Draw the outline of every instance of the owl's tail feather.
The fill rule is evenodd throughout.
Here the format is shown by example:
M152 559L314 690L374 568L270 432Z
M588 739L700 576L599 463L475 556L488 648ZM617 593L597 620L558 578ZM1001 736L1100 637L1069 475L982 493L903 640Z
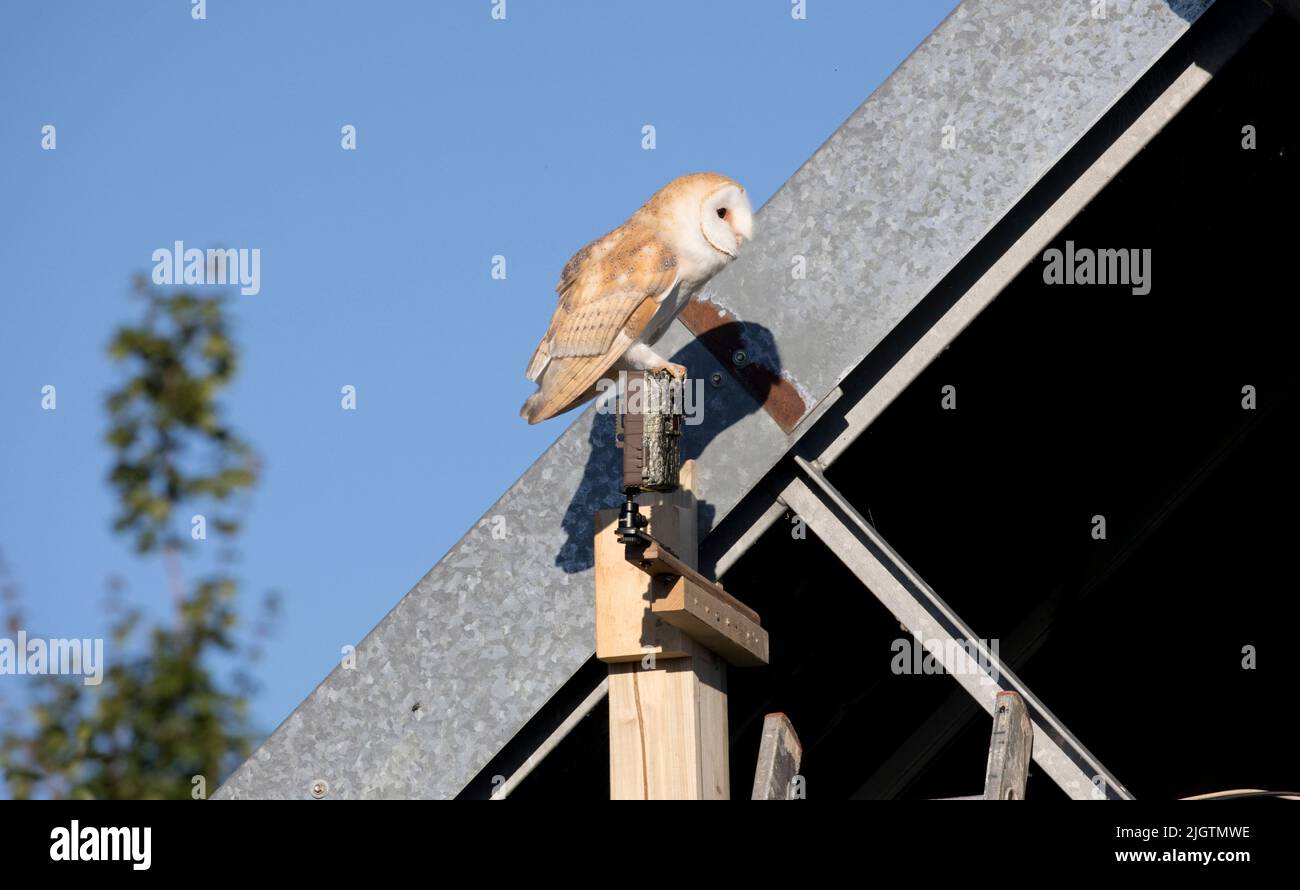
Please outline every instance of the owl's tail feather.
M563 359L558 363L550 364L539 383L539 389L527 399L521 408L520 416L532 425L567 412L590 400L597 392L597 386L595 382L585 388L581 388L584 378L592 369L592 362L603 360L599 357L581 357L577 359ZM596 375L601 370L597 366Z
M543 398L543 393L540 389L528 397L521 408L520 416L530 424L535 424L546 418L542 417L542 410L544 405Z

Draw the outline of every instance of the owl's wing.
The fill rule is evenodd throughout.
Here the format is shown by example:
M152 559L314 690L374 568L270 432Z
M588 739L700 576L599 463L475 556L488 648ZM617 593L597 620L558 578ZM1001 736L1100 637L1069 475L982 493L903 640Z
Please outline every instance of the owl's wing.
M677 286L676 260L663 242L644 230L626 226L585 247L567 264L557 289L561 298L547 331L529 363L526 375L541 387L525 404L520 414L532 424L562 413L589 398L595 385L638 338L654 314L660 299Z

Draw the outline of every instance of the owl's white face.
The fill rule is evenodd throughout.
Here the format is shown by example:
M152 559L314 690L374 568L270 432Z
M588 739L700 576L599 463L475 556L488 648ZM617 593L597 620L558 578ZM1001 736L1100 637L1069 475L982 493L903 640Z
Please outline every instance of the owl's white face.
M649 225L661 234L674 253L682 279L689 284L702 284L737 257L742 245L753 236L752 210L744 188L732 180L716 174L692 174L675 180L659 192L640 213L650 215Z
M743 187L733 184L728 184L707 195L702 203L700 225L701 233L710 246L732 259L737 256L741 246L752 237L753 224L751 207Z

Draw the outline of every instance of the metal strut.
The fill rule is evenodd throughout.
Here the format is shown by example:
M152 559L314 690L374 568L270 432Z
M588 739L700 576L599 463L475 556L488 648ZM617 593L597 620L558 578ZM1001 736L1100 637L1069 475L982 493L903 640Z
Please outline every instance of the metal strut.
M779 494L779 500L799 515L828 547L922 644L931 643L935 658L989 714L994 714L997 694L1003 690L1019 693L1028 709L1033 726L1033 758L1072 799L1133 799L1133 795L1092 755L912 568L905 562L812 463L797 455L792 455L803 476L795 476Z

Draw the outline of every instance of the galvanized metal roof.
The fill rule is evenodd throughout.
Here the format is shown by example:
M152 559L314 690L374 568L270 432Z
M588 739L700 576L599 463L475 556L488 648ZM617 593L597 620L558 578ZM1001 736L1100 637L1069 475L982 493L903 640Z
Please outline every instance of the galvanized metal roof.
M810 406L832 390L1198 18L1213 0L1133 0L1105 3L1106 18L1093 18L1094 4L1021 0L965 0L759 212L757 240L707 288L703 298L742 322L748 359L772 364ZM328 797L453 797L593 653L591 514L616 500L619 473L610 417L588 409L358 645L354 669L336 668L219 790L218 798L306 798L317 780L328 784ZM683 454L699 458L696 481L705 529L715 526L787 451L791 440L708 350L677 326L668 339L695 377L720 376L720 386L708 386L703 424L687 428ZM807 278L790 275L795 255L806 257Z

